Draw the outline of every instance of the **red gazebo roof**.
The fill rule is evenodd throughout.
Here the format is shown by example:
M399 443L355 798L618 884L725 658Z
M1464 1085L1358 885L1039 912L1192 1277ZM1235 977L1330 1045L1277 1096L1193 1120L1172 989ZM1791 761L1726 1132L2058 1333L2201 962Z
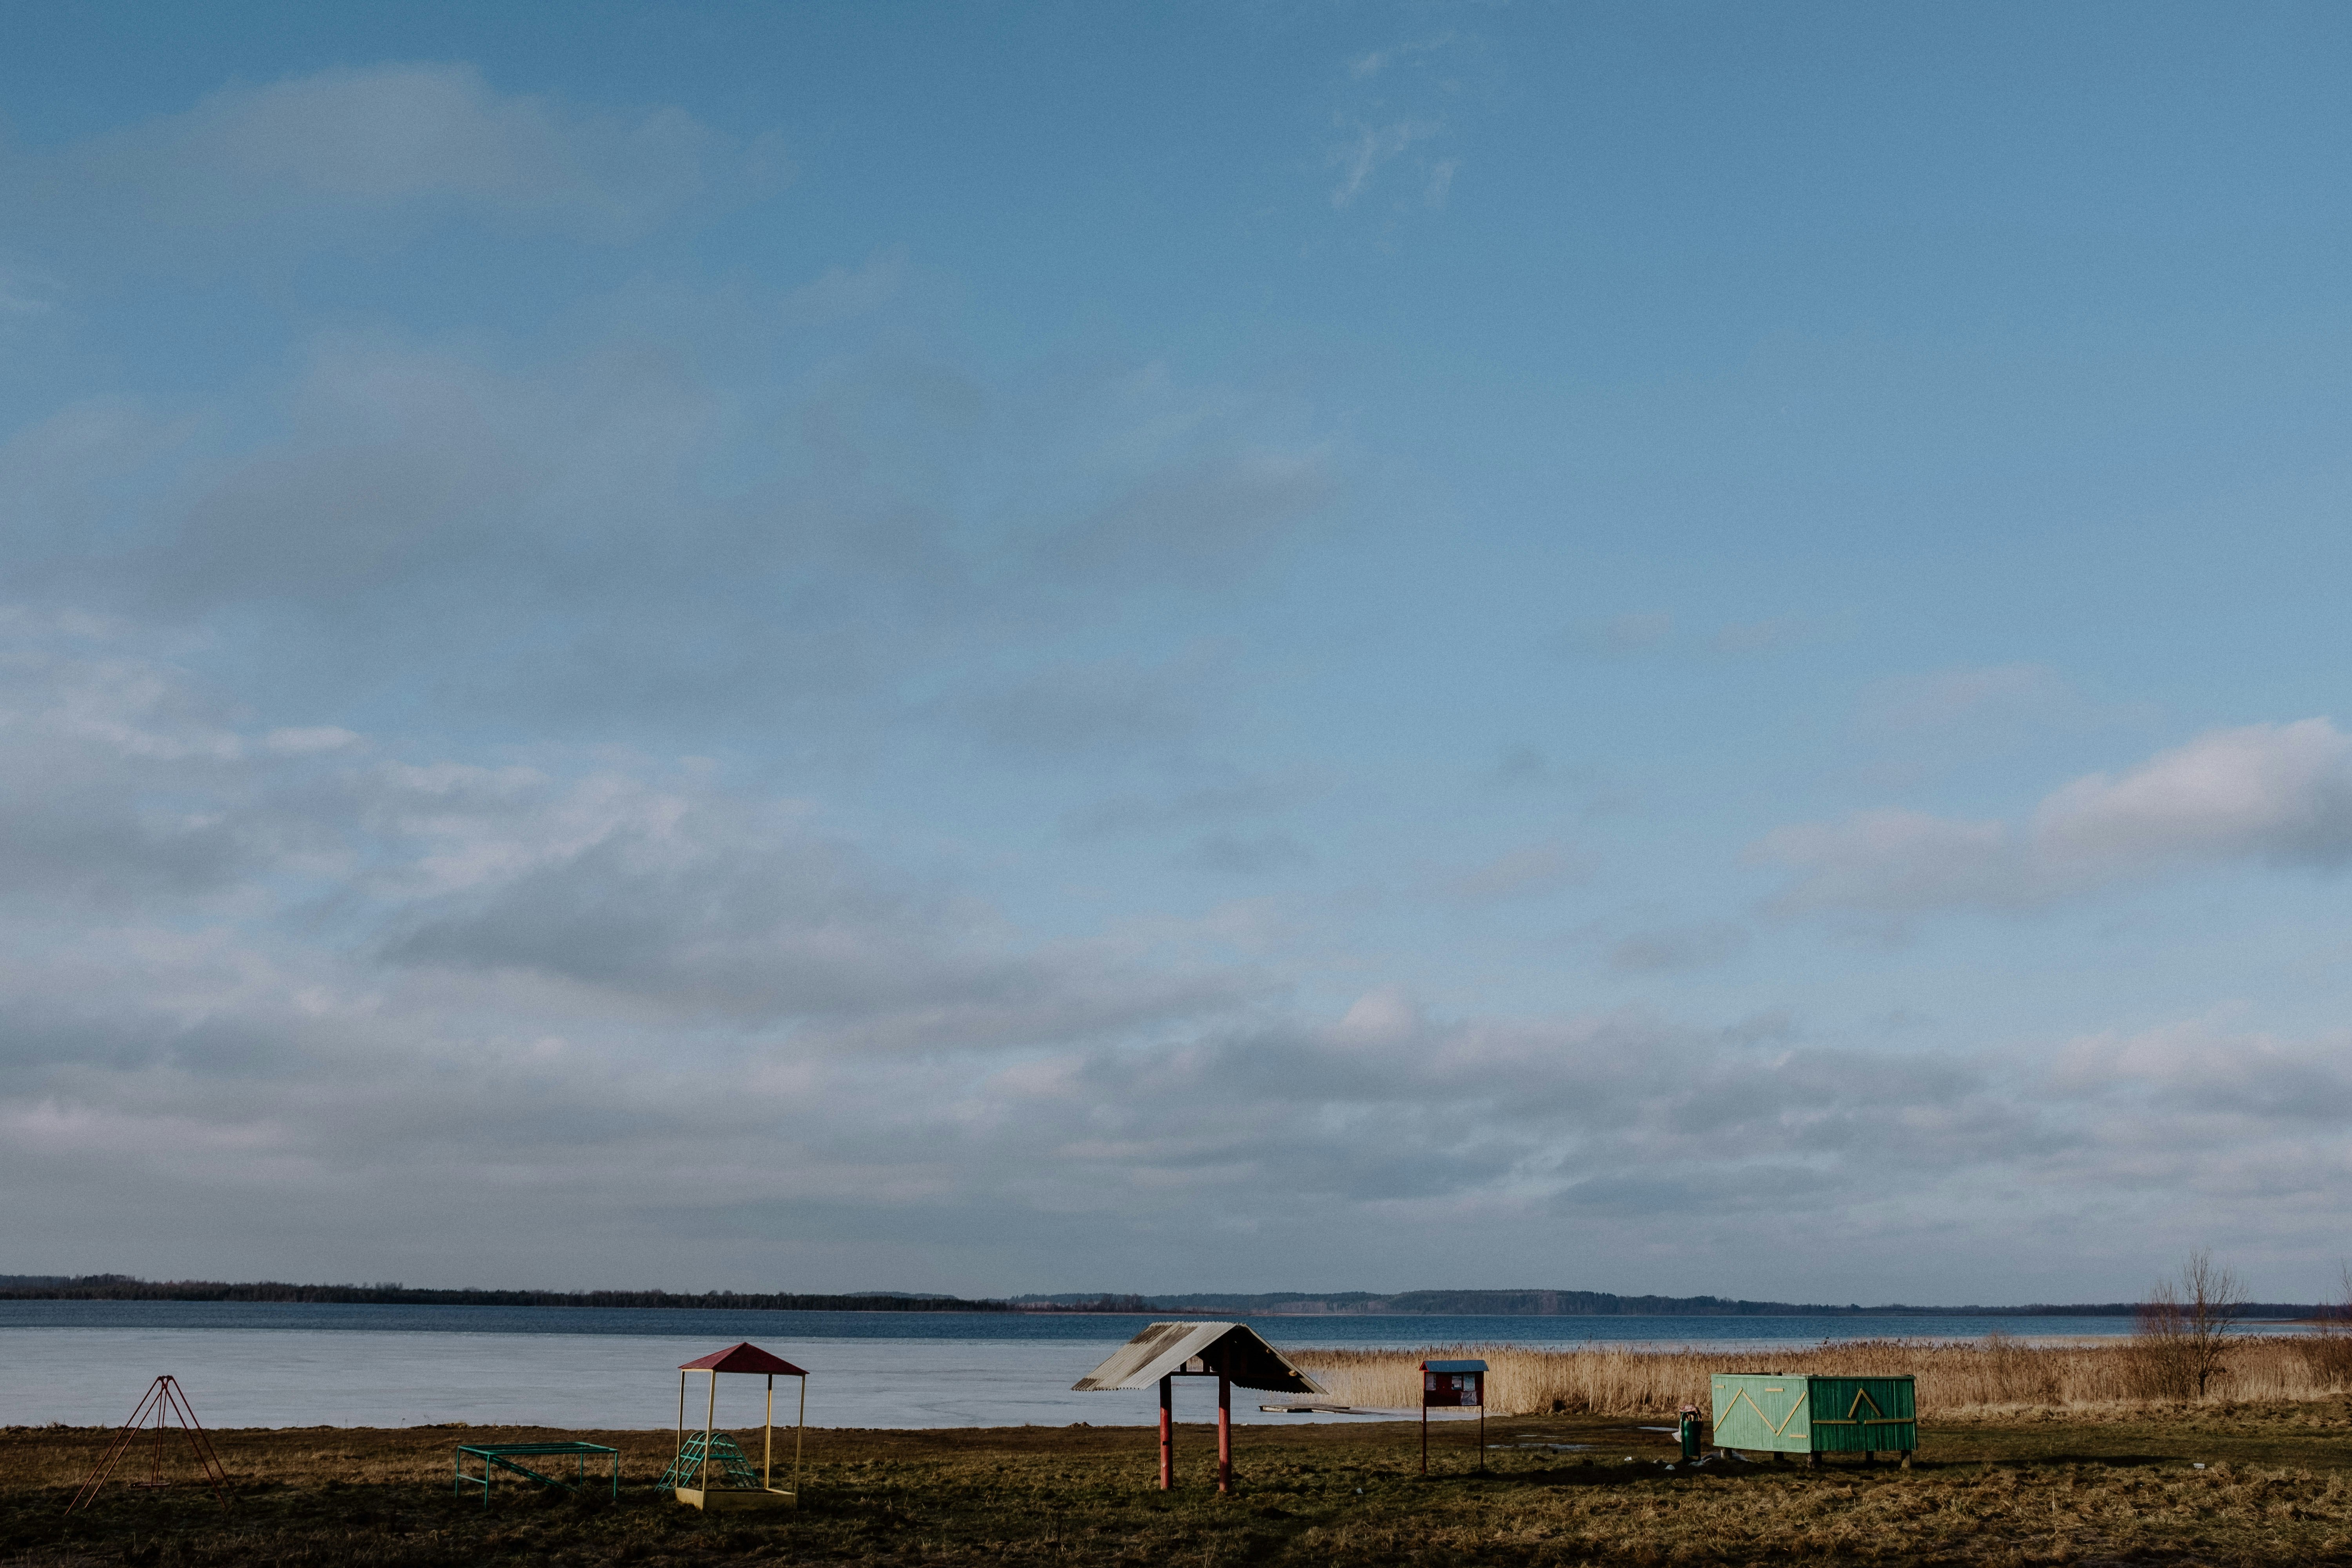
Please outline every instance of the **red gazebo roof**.
M729 1348L681 1364L680 1371L699 1370L728 1373L767 1373L800 1376L808 1375L804 1370L748 1342L740 1342Z

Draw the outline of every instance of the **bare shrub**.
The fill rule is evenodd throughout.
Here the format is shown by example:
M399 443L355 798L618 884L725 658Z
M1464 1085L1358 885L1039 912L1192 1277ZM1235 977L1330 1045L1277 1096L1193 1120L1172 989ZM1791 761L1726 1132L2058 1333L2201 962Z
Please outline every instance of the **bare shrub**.
M2209 1252L2200 1249L2185 1261L2177 1278L2158 1282L2139 1308L2130 1348L2137 1398L2187 1401L2205 1399L2214 1380L2228 1376L2231 1353L2242 1336L2233 1321L2248 1295L2233 1271L2214 1262Z

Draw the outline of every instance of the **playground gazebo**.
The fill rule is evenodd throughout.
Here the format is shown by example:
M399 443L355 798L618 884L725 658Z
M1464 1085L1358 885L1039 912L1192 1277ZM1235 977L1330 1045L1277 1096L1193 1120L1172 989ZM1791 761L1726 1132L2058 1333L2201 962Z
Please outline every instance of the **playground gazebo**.
M797 1506L803 1440L805 1427L806 1371L748 1342L742 1342L681 1364L676 1457L658 1484L673 1489L678 1501L707 1510ZM719 1373L766 1375L766 1397L761 1469L756 1475L731 1436L716 1428L716 1396ZM799 1417L796 1425L793 1484L789 1489L772 1486L774 1380L778 1374L801 1378ZM704 1432L691 1435L685 1426L687 1390L690 1373L707 1372L709 1381ZM711 1469L716 1464L719 1472L714 1486Z

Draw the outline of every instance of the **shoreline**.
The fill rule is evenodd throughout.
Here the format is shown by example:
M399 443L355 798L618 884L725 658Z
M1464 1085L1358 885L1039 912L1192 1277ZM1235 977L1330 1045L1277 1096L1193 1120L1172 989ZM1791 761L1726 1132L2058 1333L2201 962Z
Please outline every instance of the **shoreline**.
M140 1328L24 1326L0 1333L0 1415L17 1425L102 1428L125 1417L152 1373L173 1374L206 1426L235 1429L403 1430L446 1426L667 1428L674 1415L681 1365L732 1338L753 1339L811 1371L806 1414L813 1425L841 1430L986 1430L1148 1425L1154 1414L1150 1398L1071 1388L1117 1342L1124 1323L1068 1323L1029 1338L776 1337L761 1323L694 1324L687 1334L584 1334L300 1328L204 1327L152 1320ZM1476 1356L1491 1363L1490 1412L1661 1412L1706 1401L1710 1376L1727 1372L1917 1376L1923 1409L2108 1409L2166 1394L2169 1373L2131 1340L2091 1335L1538 1342L1497 1337L1515 1324L1438 1322L1400 1342L1347 1344L1336 1335L1285 1336L1284 1351L1311 1373L1330 1403L1370 1413L1416 1407L1426 1357ZM2226 1393L2246 1399L2300 1399L2339 1385L2352 1342L2284 1325L2246 1334L2232 1352ZM1376 1414L1263 1412L1244 1394L1233 1417L1243 1427L1377 1423ZM1188 1385L1176 1392L1179 1418L1203 1416L1213 1392Z

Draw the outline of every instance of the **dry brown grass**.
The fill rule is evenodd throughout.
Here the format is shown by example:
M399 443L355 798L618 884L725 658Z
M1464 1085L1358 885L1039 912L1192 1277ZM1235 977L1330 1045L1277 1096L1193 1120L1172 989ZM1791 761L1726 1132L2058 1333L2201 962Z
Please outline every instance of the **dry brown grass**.
M464 1429L235 1431L219 1435L233 1489L226 1514L197 1487L147 1494L115 1486L94 1510L65 1517L63 1503L110 1434L93 1429L0 1430L0 1562L11 1568L743 1568L781 1563L883 1568L1385 1568L1403 1564L1518 1568L1679 1564L1773 1568L1797 1563L1878 1568L1992 1568L2121 1563L2240 1568L2352 1562L2352 1419L2337 1403L2241 1406L2086 1422L2056 1415L1927 1428L1918 1468L1674 1464L1672 1439L1624 1418L1546 1416L1491 1422L1490 1469L1475 1475L1459 1429L1433 1444L1433 1475L1418 1475L1418 1430L1409 1424L1253 1426L1237 1435L1240 1495L1222 1500L1210 1489L1211 1433L1188 1425L1179 1439L1182 1489L1170 1497L1153 1490L1153 1438L1148 1427L812 1432L806 1509L789 1516L705 1516L656 1494L649 1484L671 1449L671 1434ZM613 1442L625 1451L617 1502L504 1489L488 1508L448 1490L453 1443L566 1436Z
M1375 1408L1418 1407L1422 1359L1478 1357L1489 1362L1489 1406L1497 1414L1665 1415L1688 1403L1707 1410L1710 1373L1748 1370L1796 1374L1916 1376L1920 1410L1938 1420L2045 1410L2119 1413L2180 1402L2168 1368L2135 1342L2031 1345L1995 1336L1980 1342L1860 1342L1751 1352L1701 1347L1663 1350L1602 1346L1555 1349L1462 1343L1407 1352L1334 1349L1291 1352L1342 1401ZM2245 1338L2232 1344L2210 1399L2264 1403L2319 1399L2352 1387L2352 1333L2325 1332L2307 1335Z
M1428 1479L1417 1474L1417 1429L1405 1424L1251 1427L1239 1436L1240 1496L1221 1500L1209 1489L1210 1433L1187 1426L1180 1438L1183 1489L1171 1498L1152 1489L1152 1436L1147 1428L814 1433L806 1510L788 1516L706 1517L656 1494L647 1483L669 1450L669 1434L427 1429L223 1433L233 1508L224 1514L200 1488L144 1494L116 1487L91 1513L63 1516L63 1500L108 1434L54 1429L0 1432L0 1560L14 1568L226 1568L260 1563L274 1568L701 1568L785 1563L891 1568L1202 1564L1379 1568L1412 1563L1528 1568L1671 1564L1990 1568L2062 1563L2352 1564L2352 1426L2341 1409L2303 1405L2084 1424L2059 1417L1929 1429L1920 1468L1674 1467L1671 1439L1620 1418L1548 1416L1496 1422L1488 1473L1473 1475L1459 1431L1446 1434ZM504 1489L488 1509L447 1489L453 1442L594 1436L625 1448L624 1489L617 1502Z

